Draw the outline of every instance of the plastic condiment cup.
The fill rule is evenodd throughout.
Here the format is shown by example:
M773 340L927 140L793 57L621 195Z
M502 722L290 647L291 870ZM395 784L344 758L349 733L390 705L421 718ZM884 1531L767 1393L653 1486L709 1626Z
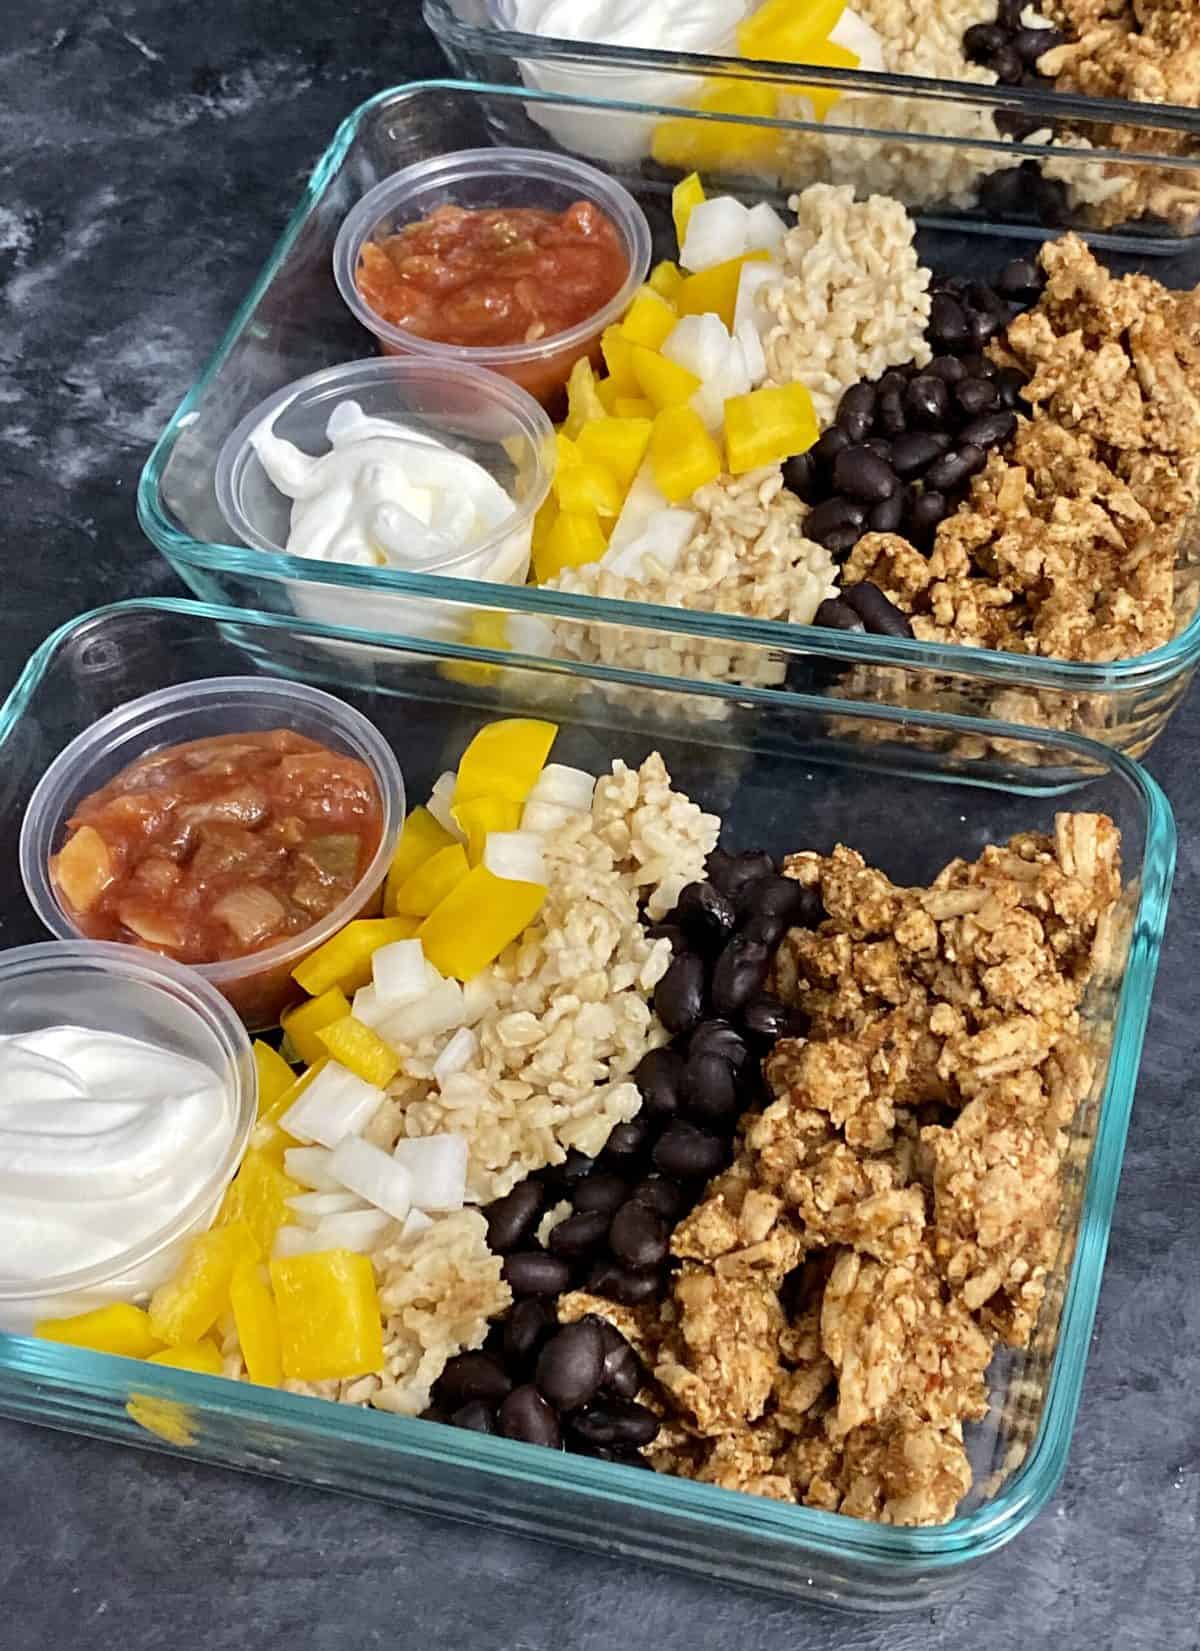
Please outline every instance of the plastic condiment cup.
M60 900L49 873L49 859L62 846L73 809L131 763L154 752L200 738L286 728L363 762L372 774L380 794L382 828L379 844L367 870L350 895L312 927L239 959L188 966L232 1003L251 1030L273 1026L288 1003L300 995L290 975L302 959L352 919L376 909L406 809L401 770L389 745L366 717L334 696L303 684L264 677L218 677L172 685L117 708L72 741L49 766L32 795L22 825L19 846L21 874L28 897L45 926L61 940L86 939Z
M627 190L603 172L570 157L525 149L501 147L462 151L420 162L382 181L359 202L342 224L334 248L334 275L347 306L379 342L384 353L421 355L441 361L463 361L505 375L545 403L560 392L576 360L597 350L603 329L620 317L649 271L652 249L651 232L642 209ZM560 211L583 199L605 211L621 239L630 266L624 284L604 306L575 326L532 342L492 347L459 346L428 339L382 320L361 297L356 279L361 250L367 242L384 239L406 225L426 218L436 207L451 204L466 209L535 207Z
M0 953L0 1035L29 1033L65 1024L135 1038L196 1061L214 1074L226 1092L230 1116L229 1139L215 1169L185 1206L173 1212L159 1230L106 1262L33 1281L6 1276L0 1256L0 1329L26 1333L40 1317L67 1316L113 1301L142 1298L175 1270L191 1237L209 1226L241 1160L257 1113L257 1080L249 1040L241 1021L221 994L196 971L127 945L82 940L36 944Z

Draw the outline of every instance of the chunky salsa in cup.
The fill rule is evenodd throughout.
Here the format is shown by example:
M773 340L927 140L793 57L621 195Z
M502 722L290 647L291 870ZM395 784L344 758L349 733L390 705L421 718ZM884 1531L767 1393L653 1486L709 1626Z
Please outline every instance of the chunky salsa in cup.
M131 942L194 965L244 957L311 928L347 898L364 875L381 841L383 810L379 788L366 764L289 730L215 736L167 748L134 762L77 805L68 822L68 839L50 862L51 879L67 913L88 938Z
M617 230L606 214L591 202L578 201L561 212L538 208L465 209L449 205L438 207L427 217L361 249L356 280L361 297L381 319L427 339L456 346L493 347L531 343L566 331L599 312L618 292L629 274L629 260Z

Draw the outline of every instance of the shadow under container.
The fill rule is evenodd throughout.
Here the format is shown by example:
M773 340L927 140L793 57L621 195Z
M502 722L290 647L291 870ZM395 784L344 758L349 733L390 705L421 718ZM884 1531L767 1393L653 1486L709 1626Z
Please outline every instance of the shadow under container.
M317 166L292 221L210 362L169 423L142 473L138 499L142 528L193 592L205 600L286 614L309 611L334 624L357 624L365 608L384 616L387 601L421 602L422 632L449 642L487 640L520 652L588 666L652 671L666 677L793 686L825 695L1080 732L1133 756L1143 756L1185 694L1200 660L1200 617L1196 616L1194 545L1180 549L1178 634L1152 653L1099 665L792 625L440 576L338 566L234 544L217 496L218 459L232 431L260 403L296 379L363 355L364 335L342 303L330 272L334 241L354 204L381 180L419 159L485 143L490 133L517 127L526 146L551 141L532 117L546 110L620 124L657 118L652 110L595 104L504 89L433 83L385 91L350 115ZM932 268L974 279L991 276L1018 248L1004 233L951 236L931 227L919 232L918 252ZM675 253L669 182L653 168L616 169L652 225L655 258ZM1200 280L1200 258L1150 259L1114 259L1120 268L1145 268L1173 287ZM737 143L764 124L731 117L685 117L702 133L720 130ZM749 202L763 197L762 187L744 181L729 187ZM873 151L861 132L850 140L867 158ZM397 629L413 630L412 606ZM386 617L370 623L387 632Z
M105 608L62 627L33 657L0 715L0 846L10 849L48 755L115 705L213 674L314 675L370 721L394 749L414 797L423 797L487 718L531 713L560 723L555 759L596 772L661 751L677 786L723 817L724 846L784 852L850 843L899 882L928 881L946 861L1028 829L1052 830L1062 785L1091 781L1068 805L1106 811L1121 830L1124 880L1112 969L1083 1006L1099 1057L1094 1087L1076 1116L1052 1282L1031 1347L998 1353L988 1374L994 1405L967 1433L975 1485L950 1525L901 1530L434 1424L0 1335L0 1413L141 1445L170 1445L184 1455L374 1497L404 1507L586 1547L622 1559L647 1559L712 1579L866 1610L910 1609L943 1596L1045 1508L1064 1468L1081 1388L1170 885L1175 839L1169 807L1152 779L1117 753L1073 737L1004 727L1012 754L1007 766L950 759L930 749L931 731L981 737L985 725L867 706L831 705L814 696L603 674L415 639L395 638L384 661L378 636L162 599ZM21 940L36 925L11 883L0 896L3 932Z

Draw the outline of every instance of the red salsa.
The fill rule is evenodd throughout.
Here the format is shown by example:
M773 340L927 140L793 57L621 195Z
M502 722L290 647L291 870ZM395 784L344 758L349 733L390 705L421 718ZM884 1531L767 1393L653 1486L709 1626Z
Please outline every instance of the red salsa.
M352 894L373 859L381 838L383 811L379 788L366 764L289 730L215 736L167 748L133 763L77 806L68 822L68 839L49 864L52 880L69 916L89 938L131 942L191 964L213 963L253 954L312 927Z
M419 336L455 346L492 347L528 343L563 332L592 317L616 295L629 274L629 261L617 230L606 214L591 202L580 201L560 213L538 208L464 209L449 205L436 208L429 216L361 249L356 279L361 297L380 318Z

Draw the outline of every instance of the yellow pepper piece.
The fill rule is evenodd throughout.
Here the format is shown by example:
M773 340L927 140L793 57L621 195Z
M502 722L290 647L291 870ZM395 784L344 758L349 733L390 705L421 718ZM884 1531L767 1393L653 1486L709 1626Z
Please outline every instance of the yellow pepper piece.
M621 324L621 332L631 343L658 350L676 325L678 318L674 305L647 284L637 292Z
M608 370L610 381L617 386L619 393L632 395L638 393L637 382L632 370L632 343L616 324L605 329L601 341L601 349Z
M465 848L461 842L454 842L439 851L415 871L412 875L396 892L395 900L399 913L420 918L428 914L468 872L468 862Z
M555 436L556 477L567 469L577 467L582 461L575 441L560 429Z
M641 465L649 442L652 424L650 418L609 418L591 424L581 435L578 446L586 462L602 465L615 477L623 493L628 491Z
M655 266L648 279L648 285L664 298L673 303L684 276L676 263L665 259Z
M463 641L471 645L501 651L511 651L505 614L489 610L475 610L468 617ZM459 660L439 661L439 674L447 679L471 685L488 684L497 679L502 671L500 666L481 661Z
M194 1414L191 1408L175 1401L145 1394L132 1396L125 1406L126 1414L142 1428L171 1444L183 1448L195 1444L196 1434L192 1424Z
M531 539L531 555L536 558L539 550L543 548L547 540L559 513L559 506L552 487L546 498L534 516Z
M606 417L605 410L597 395L595 374L588 358L584 356L577 360L571 370L567 383L568 411L562 433L568 438L575 439L590 420Z
M299 1075L295 1076L288 1090L278 1096L267 1111L261 1112L258 1121L259 1125L273 1125L290 1107L316 1075L324 1063L324 1059L318 1059L317 1063Z
M296 1075L291 1067L275 1049L261 1039L256 1039L252 1046L257 1077L258 1119L271 1118L273 1105L294 1083Z
M546 720L530 718L506 718L492 721L482 726L469 743L459 763L453 801L455 806L473 797L494 796L521 803L527 799L543 768L558 733L558 724Z
M681 315L701 315L709 313L718 315L729 331L733 331L736 303L742 270L747 262L767 260L768 254L764 251L755 251L720 263L685 279L681 287L678 299Z
M450 845L455 839L422 805L410 810L406 817L397 844L385 885L384 914L391 916L396 914L394 899L396 892L413 872L440 849Z
M666 409L657 416L648 449L655 483L671 504L690 498L696 489L716 479L721 473L721 450L693 408L683 406Z
M333 1059L367 1083L382 1089L393 1079L401 1064L401 1057L374 1029L351 1015L324 1028L317 1034Z
M692 211L707 198L699 175L694 171L674 186L672 193L672 211L678 246L682 247L685 240L689 221ZM655 159L659 158L655 152Z
M285 1173L281 1162L282 1149L294 1144L279 1131L281 1152L252 1148L245 1154L239 1172L227 1191L216 1219L216 1226L225 1227L240 1222L248 1228L258 1249L264 1254L269 1254L277 1230L290 1221L292 1215L286 1200L306 1190ZM306 1082L313 1074L305 1074Z
M646 420L652 422L655 415L654 406L648 399L641 397L617 396L615 407L615 418L623 420Z
M659 411L670 406L685 404L700 386L700 380L689 371L659 354L638 346L633 347L633 369L643 394Z
M372 1265L368 1256L339 1249L271 1260L270 1273L277 1306L283 1376L308 1381L343 1379L380 1370L383 1364L382 1320Z
M609 377L596 383L596 393L608 417L614 416L616 412L616 403L620 399L616 382ZM602 421L591 421L596 424Z
M655 127L652 145L653 157L660 165L716 172L765 170L772 165L779 136L773 128L724 121L708 121L686 113L666 119ZM778 111L778 90L765 82L740 82L712 85L697 101L697 113L736 116L744 122L774 118Z
M595 511L561 513L533 564L536 583L543 583L567 568L577 567L598 560L607 550L607 538Z
M594 511L598 517L613 520L619 515L623 501L623 494L616 477L602 465L584 461L561 470L556 475L554 487L561 510L566 513L583 513ZM590 428L595 428L610 421L606 418Z
M479 864L469 875L426 920L419 932L426 956L443 974L467 982L498 957L510 942L518 937L533 920L546 897L544 885L499 878Z
M256 1257L259 1251L247 1222L238 1220L198 1235L192 1242L178 1273L155 1290L150 1300L149 1319L151 1333L160 1341L174 1347L198 1341L215 1323L228 1304L230 1282L235 1265L247 1255Z
M835 43L825 42L805 52L797 61L807 66L819 66L842 69L853 69L859 66L861 59L851 50ZM838 90L807 84L790 84L785 89L792 94L805 97L812 103L816 120L823 120L842 94ZM783 60L791 61L790 55Z
M258 1263L247 1259L237 1264L231 1281L230 1298L235 1327L244 1362L251 1381L259 1385L278 1387L283 1380L278 1315L264 1268Z
M807 451L817 440L819 432L811 397L803 383L778 387L765 387L725 402L725 435L729 472L735 475L784 460Z
M161 1340L152 1334L148 1315L143 1309L127 1303L116 1303L66 1318L44 1319L34 1324L33 1334L37 1338L119 1356L144 1359L161 1347Z
M284 1013L281 1018L282 1029L301 1060L310 1065L323 1057L326 1052L316 1036L319 1029L349 1013L350 1005L344 993L336 986Z
M737 28L736 37L739 56L784 61L804 61L794 56L778 57L778 48L783 47L789 52L802 50L824 42L837 25L845 9L846 0L809 0L803 5L797 5L796 0L767 0Z
M477 797L452 807L452 813L458 825L467 834L467 857L471 866L478 864L482 858L487 834L492 831L510 832L519 829L522 806L519 802L499 797Z
M335 985L348 995L371 980L371 956L382 946L411 937L416 928L409 918L398 916L353 920L307 957L293 972L293 979L314 998Z
M179 1344L152 1355L147 1361L152 1364L212 1375L221 1375L223 1371L223 1361L216 1343L208 1338L187 1343Z

